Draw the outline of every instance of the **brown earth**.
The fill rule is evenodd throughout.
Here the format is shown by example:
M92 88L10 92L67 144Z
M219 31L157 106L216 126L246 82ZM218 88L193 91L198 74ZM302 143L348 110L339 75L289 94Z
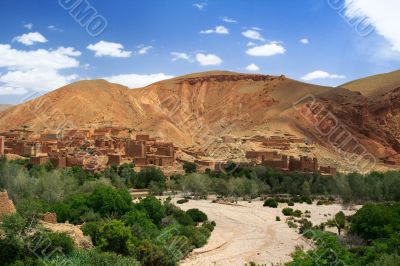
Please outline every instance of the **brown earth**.
M321 134L320 127L325 124L316 113L312 119L301 112L310 107L310 98L325 110L318 115L329 113L337 119L339 125L343 125L356 141L380 162L384 159L400 163L398 136L400 132L397 120L400 110L400 87L400 74L390 74L390 82L383 82L388 76L372 77L370 81L360 80L342 86L352 89L324 87L303 83L281 76L255 75L226 72L203 72L180 77L155 83L144 88L132 89L102 80L90 80L80 81L61 88L29 102L12 107L0 114L0 130L14 129L26 125L34 131L74 128L85 128L107 126L120 126L132 129L134 133L145 132L173 142L182 148L202 149L208 152L205 157L243 159L244 150L261 148L255 143L243 140L256 136L265 136L289 134L310 139L315 144L308 148L299 147L289 151L295 155L318 156L322 161L343 169L354 170L349 162L343 161L342 146L338 151L327 139L326 134ZM227 135L239 138L239 143L227 145L221 144L221 137ZM373 93L375 86L384 86L378 84L384 84L385 89L379 95ZM369 85L365 96L359 92L365 85ZM297 102L304 97L309 100ZM362 153L358 150L350 152Z

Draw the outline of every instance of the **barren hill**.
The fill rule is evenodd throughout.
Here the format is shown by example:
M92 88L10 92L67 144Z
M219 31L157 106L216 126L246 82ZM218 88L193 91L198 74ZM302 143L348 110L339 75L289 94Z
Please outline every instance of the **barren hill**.
M299 154L319 157L334 165L340 165L343 155L336 150L333 144L326 140L327 135L321 132L321 125L325 125L322 114L332 114L366 150L381 160L390 158L400 161L397 155L400 150L397 137L400 132L391 118L396 118L399 111L396 104L397 90L387 90L388 94L375 99L370 99L357 92L341 88L324 87L303 83L280 76L258 75L219 71L211 72L197 73L155 83L144 88L132 89L102 80L80 81L61 88L29 102L13 107L0 114L0 131L18 128L24 125L35 131L54 129L81 128L108 126L119 126L138 132L145 132L176 143L180 148L202 148L209 151L209 156L235 159L243 149L260 149L253 143L246 141L252 138L290 134L311 139L314 145L305 150L298 146ZM240 139L240 146L221 145L221 136L231 136ZM308 114L300 113L308 108ZM386 109L389 104L392 108ZM361 151L350 151L357 153Z
M0 112L1 112L11 107L11 105L7 104L0 104Z
M400 70L392 72L383 74L381 74L367 77L349 82L340 86L341 87L354 91L357 91L368 97L378 96L388 92L396 88L400 87Z

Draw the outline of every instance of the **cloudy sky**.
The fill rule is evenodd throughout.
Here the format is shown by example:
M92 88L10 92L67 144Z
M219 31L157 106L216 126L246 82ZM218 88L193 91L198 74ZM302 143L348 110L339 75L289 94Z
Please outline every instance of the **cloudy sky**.
M338 85L360 77L400 69L400 17L397 13L400 9L400 1L394 0L209 0L202 1L182 0L115 0L111 1L87 0L0 0L0 103L16 104L69 83L82 79L102 78L134 88L143 86L159 80L189 73L213 70L226 70L249 73L282 74L306 82L327 85Z

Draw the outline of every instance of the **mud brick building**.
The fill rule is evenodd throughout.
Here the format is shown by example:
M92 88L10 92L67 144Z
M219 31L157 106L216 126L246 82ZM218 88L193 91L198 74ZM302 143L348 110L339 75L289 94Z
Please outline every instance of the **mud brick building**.
M287 170L289 168L289 164L288 157L285 155L279 155L280 158L276 158L265 160L263 157L262 164L262 165L275 169L283 170Z
M301 156L300 159L295 159L292 155L289 160L289 170L292 171L311 172L318 172L319 168L318 166L318 162L317 158L310 158L306 156Z
M338 173L337 172L336 168L330 167L331 166L325 167L321 166L320 169L319 168L321 174L326 175L330 175L334 176Z

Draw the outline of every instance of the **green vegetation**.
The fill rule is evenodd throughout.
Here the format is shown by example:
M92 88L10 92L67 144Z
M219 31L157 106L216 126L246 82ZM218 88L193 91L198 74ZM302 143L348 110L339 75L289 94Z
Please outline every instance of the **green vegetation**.
M284 208L282 211L283 215L286 216L293 216L293 214L294 210L291 208Z
M169 181L158 168L147 168L135 173L132 164L113 166L98 174L90 175L78 168L54 169L51 164L36 167L24 160L10 161L0 158L0 189L6 189L17 208L17 214L6 217L0 227L0 261L5 265L40 265L43 261L48 265L58 265L65 258L78 265L175 265L194 248L204 246L216 223L207 221L207 216L199 210L192 209L185 212L168 201L162 202L152 195L133 204L127 188L150 189L153 195L161 195L166 189L173 192L182 191L187 197L177 203L187 203L189 198L203 198L212 192L221 198L227 197L233 201L239 198L247 200L268 194L277 195L264 201L264 206L275 208L280 203L286 203L290 206L300 203L311 204L314 199L319 205L332 203L336 199L354 203L377 202L382 204L367 204L352 217L345 217L343 213L339 213L325 225L337 227L339 235L346 231L344 244L334 235L323 231L325 224L314 226L305 218L310 214L289 208L283 209L283 215L288 216L288 224L316 241L317 249L306 252L297 249L290 265L332 265L332 256L326 253L328 247L346 265L398 265L400 250L400 208L398 203L386 203L400 201L400 172L372 173L364 175L354 173L346 175L340 173L335 177L321 175L314 173L281 173L262 166L246 169L236 166L226 173L208 171L204 174L196 173L192 165L185 165L186 175L172 176ZM91 250L76 250L68 236L46 231L38 225L34 213L57 212L58 223L68 221L74 224L84 224L82 231L91 237L95 248ZM50 248L38 245L37 238L51 239ZM48 258L42 253L61 249L64 254L56 254ZM43 252L38 256L27 249L33 245ZM361 243L351 243L352 237L361 239ZM281 197L277 194L288 194Z
M263 206L265 206L273 208L277 208L278 206L278 202L274 199L268 198L270 199L265 200Z
M293 261L287 264L289 266L322 265L342 265L357 266L368 265L372 266L379 265L399 265L400 241L400 203L386 203L384 204L368 204L364 206L354 215L348 218L349 222L341 211L335 215L334 223L338 230L344 230L348 228L347 236L341 238L331 233L313 229L309 230L300 230L304 235L312 240L316 243L316 249L305 252L299 249L293 255ZM306 228L310 229L310 224L303 222Z
M132 165L114 166L107 169L101 174L89 175L78 168L56 169L48 165L38 167L30 165L27 161L7 161L0 158L0 189L6 189L16 205L17 214L2 217L3 221L0 225L0 265L62 265L66 264L77 265L149 265L174 266L193 249L205 245L216 223L208 222L206 214L197 209L191 209L186 212L173 205L168 198L164 203L153 196L147 197L134 204L127 188L149 188L155 184L165 190L166 183L164 174L157 168L148 168L137 173L133 171ZM68 235L46 231L37 220L38 215L48 211L56 212L58 222L69 222L73 224L84 224L81 228L84 234L90 236L95 247L91 250L77 250L72 239Z

